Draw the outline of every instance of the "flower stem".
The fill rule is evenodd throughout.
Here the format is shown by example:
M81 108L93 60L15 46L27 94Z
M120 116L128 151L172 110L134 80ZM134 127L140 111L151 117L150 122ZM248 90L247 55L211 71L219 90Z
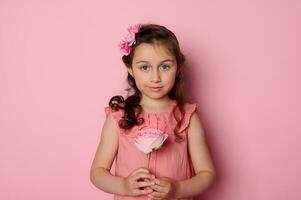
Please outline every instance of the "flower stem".
M151 151L148 155L147 153L148 163L147 168L150 169L150 163L151 155Z

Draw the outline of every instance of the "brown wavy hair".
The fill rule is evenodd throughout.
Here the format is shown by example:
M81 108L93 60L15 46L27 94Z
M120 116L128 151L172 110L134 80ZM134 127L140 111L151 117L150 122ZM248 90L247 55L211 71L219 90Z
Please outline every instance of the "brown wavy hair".
M164 45L172 54L176 60L177 66L177 70L174 87L169 91L168 95L171 100L176 100L181 116L175 120L178 122L174 132L177 141L179 142L183 140L183 137L179 134L178 129L180 128L184 114L183 113L184 96L182 87L183 85L183 70L185 58L180 49L179 43L174 33L165 27L161 25L153 24L143 24L139 30L135 35L135 39L136 43L132 47L132 52L128 55L123 55L122 60L127 68L132 68L132 62L134 54L136 47L143 43L152 44L157 44ZM114 110L124 109L124 116L119 120L118 124L120 128L127 129L131 129L133 126L143 124L145 119L138 117L142 110L140 103L141 97L141 93L137 87L135 83L135 79L128 72L127 80L130 87L126 89L128 92L128 95L126 99L119 95L112 97L109 102L109 106ZM131 96L129 94L132 90Z

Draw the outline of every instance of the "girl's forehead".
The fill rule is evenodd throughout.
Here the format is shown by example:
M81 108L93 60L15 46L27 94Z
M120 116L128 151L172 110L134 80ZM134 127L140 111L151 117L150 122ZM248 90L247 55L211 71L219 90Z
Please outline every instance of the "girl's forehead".
M167 47L164 45L157 43L159 44L154 44L142 43L135 48L134 54L133 61L145 60L146 61L157 60L174 59L174 57Z

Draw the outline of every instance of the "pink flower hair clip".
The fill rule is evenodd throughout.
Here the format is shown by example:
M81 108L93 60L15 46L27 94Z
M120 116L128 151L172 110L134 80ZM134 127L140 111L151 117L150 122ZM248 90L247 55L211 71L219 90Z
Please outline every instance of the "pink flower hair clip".
M135 38L135 34L140 31L141 25L142 24L137 24L130 26L128 29L129 34L125 36L119 44L118 46L119 46L121 53L125 55L129 55L131 53L132 49L132 45L134 45L136 43Z

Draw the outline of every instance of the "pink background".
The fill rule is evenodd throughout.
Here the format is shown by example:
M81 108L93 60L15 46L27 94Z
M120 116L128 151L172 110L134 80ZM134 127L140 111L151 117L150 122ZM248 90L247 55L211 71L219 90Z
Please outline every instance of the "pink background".
M129 25L138 22L145 23L149 22L162 24L173 30L178 37L187 59L188 71L191 76L187 84L193 93L193 101L198 102L198 111L205 128L207 140L217 169L217 180L213 188L198 199L217 200L281 200L285 199L294 200L301 199L300 184L301 173L300 146L300 79L300 40L300 0L263 0L243 1L239 0L219 1L108 1L104 3L90 0L82 1L37 0L33 1L1 0L0 5L0 195L1 200L45 199L70 199L75 200L90 199L108 199L112 196L103 192L92 185L89 179L89 170L99 140L101 127L104 120L104 108L112 95L123 93L126 74L117 45Z

